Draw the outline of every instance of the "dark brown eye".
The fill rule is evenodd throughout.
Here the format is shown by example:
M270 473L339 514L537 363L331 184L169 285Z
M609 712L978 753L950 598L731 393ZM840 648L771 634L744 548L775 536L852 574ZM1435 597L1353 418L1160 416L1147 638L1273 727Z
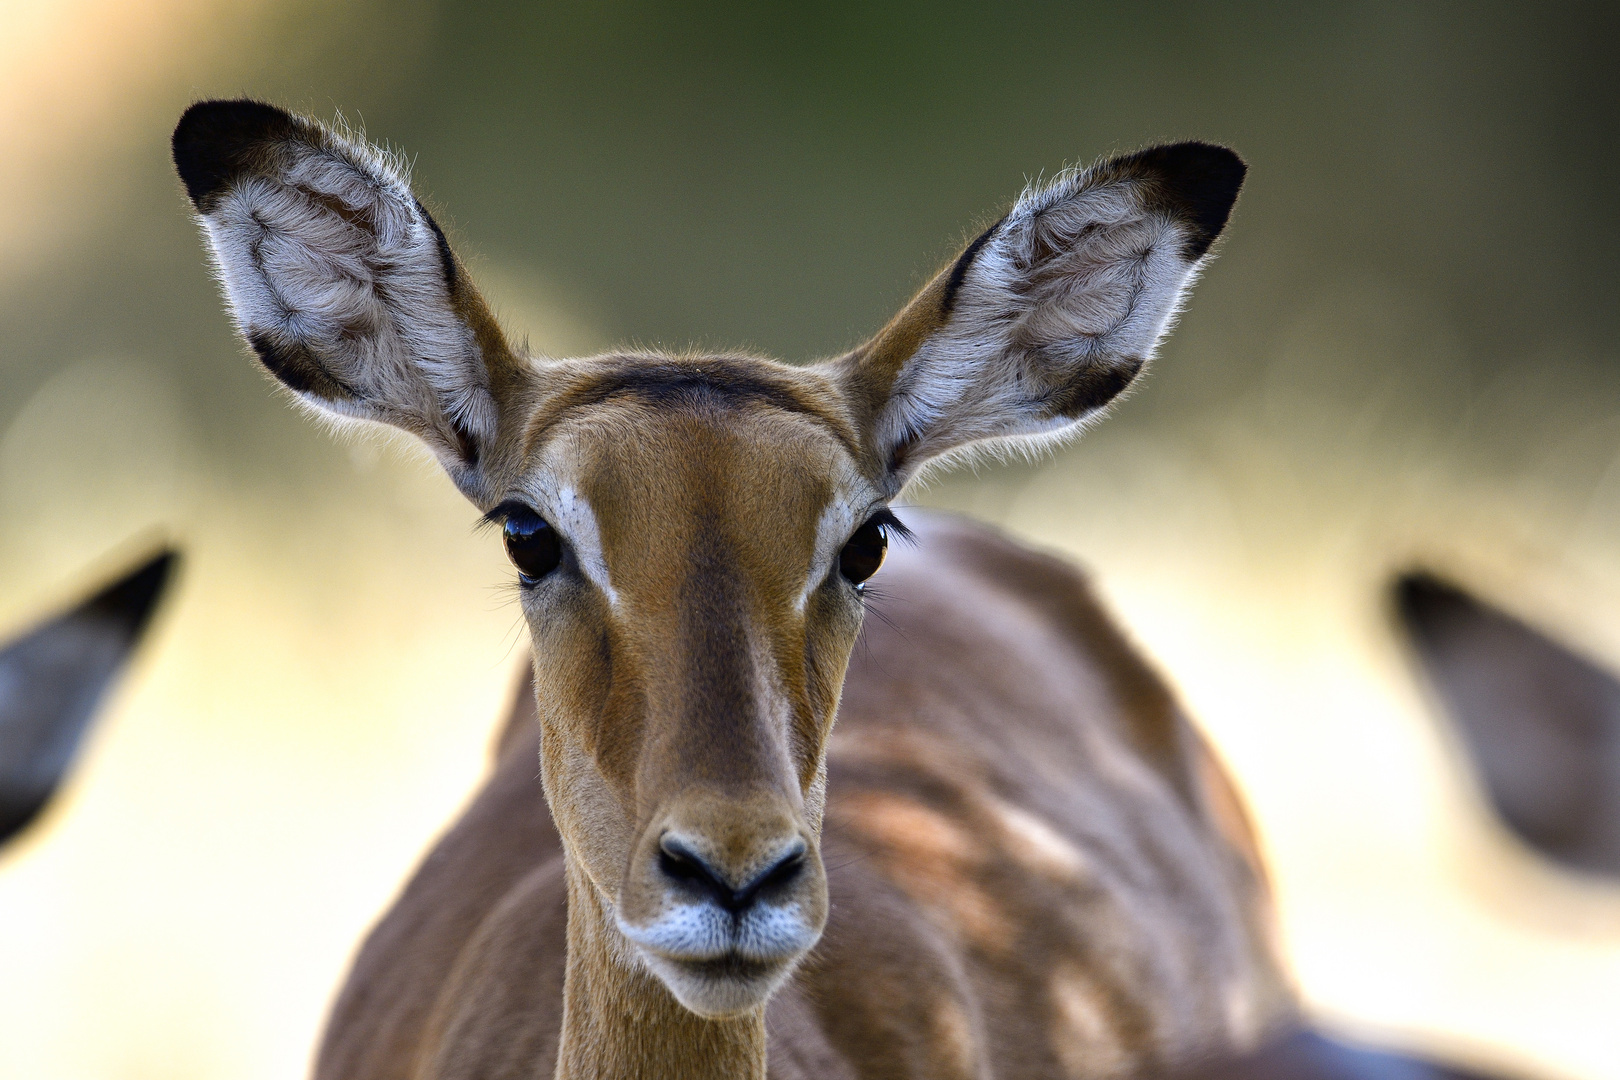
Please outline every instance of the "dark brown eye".
M888 545L888 524L875 515L857 530L843 548L839 557L839 568L842 575L858 588L882 566Z
M533 586L542 578L557 568L563 555L561 541L555 530L539 516L526 509L508 512L503 527L503 537L506 551L519 573L520 583L526 587Z

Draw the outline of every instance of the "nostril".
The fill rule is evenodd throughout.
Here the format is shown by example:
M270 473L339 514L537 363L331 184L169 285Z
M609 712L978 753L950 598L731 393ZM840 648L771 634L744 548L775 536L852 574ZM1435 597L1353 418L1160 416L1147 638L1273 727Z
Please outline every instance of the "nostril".
M664 874L675 881L692 884L714 895L725 903L735 894L732 888L703 858L675 837L666 834L659 842L659 866Z
M687 881L702 877L700 869L686 856L672 853L662 848L659 853L659 859L660 867L666 876L682 881Z
M805 863L805 850L802 844L795 849L786 854L773 866L756 878L756 882L749 891L756 892L788 885L800 875Z
M667 836L659 841L659 862L661 870L669 877L682 881L714 881L713 873L701 857L679 841Z
M806 847L802 840L797 841L766 868L753 876L739 887L734 886L702 857L675 836L667 834L660 838L658 859L660 870L670 879L709 894L723 909L735 913L749 907L762 891L772 890L789 885L799 876L805 863Z

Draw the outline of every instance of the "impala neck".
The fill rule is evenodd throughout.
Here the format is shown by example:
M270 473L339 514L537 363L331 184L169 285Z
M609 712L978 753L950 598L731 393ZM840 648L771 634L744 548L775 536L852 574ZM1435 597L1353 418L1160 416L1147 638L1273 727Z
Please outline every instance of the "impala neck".
M632 1078L698 1080L766 1080L766 1043L763 1008L733 1019L711 1020L699 1017L677 1002L665 986L633 960L628 943L604 910L597 892L571 855L567 857L568 912L563 1022L556 1074L557 1080L628 1080Z

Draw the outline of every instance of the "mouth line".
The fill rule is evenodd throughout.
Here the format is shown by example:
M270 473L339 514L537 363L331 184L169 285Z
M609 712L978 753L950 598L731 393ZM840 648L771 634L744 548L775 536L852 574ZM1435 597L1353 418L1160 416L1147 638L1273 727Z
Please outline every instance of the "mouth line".
M764 961L746 958L734 949L718 957L703 959L679 959L672 957L665 957L666 962L676 965L689 975L710 980L749 981L770 977L780 970L785 961Z

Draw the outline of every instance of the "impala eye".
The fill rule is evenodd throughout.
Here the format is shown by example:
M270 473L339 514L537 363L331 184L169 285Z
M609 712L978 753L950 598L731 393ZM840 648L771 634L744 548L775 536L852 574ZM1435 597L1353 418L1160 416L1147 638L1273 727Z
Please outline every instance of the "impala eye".
M522 508L507 511L503 527L503 538L506 551L519 573L520 583L525 587L533 586L542 578L557 568L562 558L562 544L559 536L550 525L531 510Z
M858 588L880 568L884 561L888 545L889 515L885 512L881 512L859 527L843 548L839 557L839 568L842 575Z

